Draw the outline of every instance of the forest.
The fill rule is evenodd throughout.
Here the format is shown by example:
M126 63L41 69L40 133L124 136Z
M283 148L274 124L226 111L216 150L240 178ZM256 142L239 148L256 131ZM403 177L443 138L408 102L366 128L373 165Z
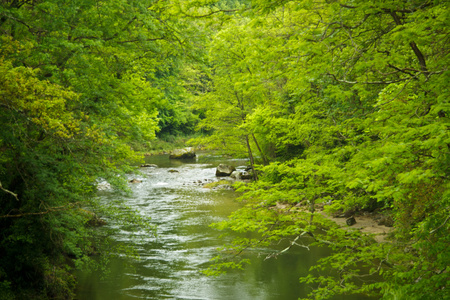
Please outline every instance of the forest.
M225 221L211 225L221 231L243 233L242 237L225 246L205 273L213 276L247 264L238 254L246 249L267 246L287 238L295 248L297 239L308 236L314 245L332 248L334 254L321 260L301 282L315 286L309 299L328 299L336 295L365 294L380 299L449 299L450 265L450 177L449 1L440 0L91 0L0 0L0 227L0 299L73 299L77 282L73 270L103 268L102 259L114 252L92 223L98 213L151 228L151 222L132 214L124 217L119 214L121 202L101 206L95 196L100 178L127 193L126 173L133 172L143 160L143 154L161 141L171 141L177 137L194 136L188 144L234 156L247 156L255 172L252 183L235 185L243 205ZM389 220L394 229L384 244L361 232L340 230L319 212L319 208L330 214L353 214L376 211Z

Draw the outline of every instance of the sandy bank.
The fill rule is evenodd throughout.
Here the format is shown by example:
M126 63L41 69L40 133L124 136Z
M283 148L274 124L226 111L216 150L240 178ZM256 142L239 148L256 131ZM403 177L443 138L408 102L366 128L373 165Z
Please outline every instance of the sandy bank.
M364 213L355 214L354 217L357 223L349 227L346 223L347 218L343 217L334 217L327 213L322 210L317 211L323 216L333 221L341 228L347 230L358 230L364 233L368 234L372 234L374 238L378 242L389 242L387 239L389 233L393 231L394 227L388 227L384 225L379 225L378 223L379 215L375 214L362 214Z

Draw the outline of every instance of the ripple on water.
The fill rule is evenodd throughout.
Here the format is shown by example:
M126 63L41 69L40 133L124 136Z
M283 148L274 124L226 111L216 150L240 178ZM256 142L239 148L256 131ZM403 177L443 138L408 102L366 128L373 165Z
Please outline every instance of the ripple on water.
M78 299L100 300L107 299L121 300L146 299L235 300L233 299L260 300L296 299L306 295L308 288L299 286L298 277L304 276L311 265L317 258L323 256L320 249L295 255L282 255L277 260L267 261L257 258L262 249L247 253L253 260L252 266L244 271L232 272L220 277L205 277L200 272L216 254L215 249L225 243L220 234L209 227L209 223L221 221L239 206L232 191L213 191L202 187L202 183L215 179L215 167L220 163L229 163L237 166L247 164L244 160L225 161L220 157L213 158L204 156L197 157L201 163L191 162L170 161L167 156L153 157L148 163L158 164L161 168L141 168L140 183L130 183L132 195L125 198L126 204L138 211L141 215L149 218L151 223L157 226L157 236L134 226L109 222L107 226L118 230L113 238L126 244L134 244L141 258L131 261L120 256L117 260L111 261L112 277L105 282L100 280L97 274L85 280L79 289ZM116 196L112 191L101 191L98 196L106 203L113 201ZM125 261L130 262L133 267L128 267ZM168 169L177 170L171 174Z

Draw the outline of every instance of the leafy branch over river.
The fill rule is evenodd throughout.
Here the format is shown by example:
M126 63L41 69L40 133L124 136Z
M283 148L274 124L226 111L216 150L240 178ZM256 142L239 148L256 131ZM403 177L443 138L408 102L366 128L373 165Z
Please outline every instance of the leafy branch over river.
M236 252L290 238L294 248L300 237L313 236L315 244L330 246L336 253L324 259L302 281L312 285L311 298L325 299L337 294L364 293L387 299L449 299L450 229L449 40L449 1L431 0L394 1L224 0L177 1L129 0L93 1L22 0L0 2L0 233L0 297L10 299L27 297L65 299L72 297L76 281L71 270L75 266L88 265L99 242L89 224L91 210L100 210L95 195L97 181L102 178L118 188L126 189L126 174L143 162L139 151L153 148L160 141L198 132L199 137L191 140L191 144L249 158L256 171L254 182L239 186L244 206L215 227L223 231L255 232L259 239L242 238L225 247ZM375 211L390 217L394 226L390 242L378 243L361 233L344 231L334 226L317 211L318 206L331 213L352 214ZM218 259L211 270L219 271L238 262ZM377 282L366 281L369 275L378 275ZM117 207L108 209L113 216Z

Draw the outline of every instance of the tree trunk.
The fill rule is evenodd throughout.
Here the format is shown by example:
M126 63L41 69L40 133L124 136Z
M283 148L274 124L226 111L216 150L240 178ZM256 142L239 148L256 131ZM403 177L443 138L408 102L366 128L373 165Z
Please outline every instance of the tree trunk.
M248 151L250 162L253 173L253 177L256 182L258 179L255 168L254 167L254 160L252 152L249 141L248 135L245 136L246 142L246 143Z
M262 158L264 166L266 166L268 163L267 159L264 154L261 150L261 149L258 142L257 141L255 136L252 132L252 136L255 143Z

